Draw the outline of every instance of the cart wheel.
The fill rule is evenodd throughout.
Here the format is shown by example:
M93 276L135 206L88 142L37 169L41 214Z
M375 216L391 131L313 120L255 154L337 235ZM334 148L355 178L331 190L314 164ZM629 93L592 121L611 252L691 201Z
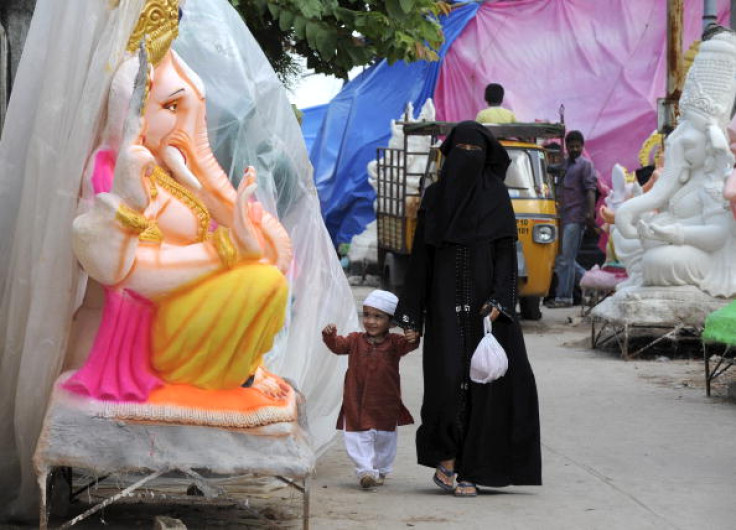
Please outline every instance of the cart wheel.
M398 295L403 287L404 277L408 267L409 259L409 255L399 255L391 252L387 252L381 270L381 289L386 290Z
M521 318L527 320L539 320L543 317L540 308L540 297L536 296L528 296L526 297L521 297L519 301Z

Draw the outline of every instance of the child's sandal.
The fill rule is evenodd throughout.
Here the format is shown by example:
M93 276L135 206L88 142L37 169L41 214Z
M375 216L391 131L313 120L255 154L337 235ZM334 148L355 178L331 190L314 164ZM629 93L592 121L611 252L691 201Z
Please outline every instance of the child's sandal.
M454 471L446 469L443 465L439 464L437 467L433 477L433 482L439 487L446 492L450 492L454 490L454 478L455 474Z

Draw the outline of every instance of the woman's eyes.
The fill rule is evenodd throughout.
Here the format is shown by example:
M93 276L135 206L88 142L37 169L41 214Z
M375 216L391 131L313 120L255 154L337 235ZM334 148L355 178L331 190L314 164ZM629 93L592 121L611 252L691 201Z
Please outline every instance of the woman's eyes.
M456 147L463 150L470 151L482 151L482 147L477 145L471 144L457 144Z
M176 111L178 107L178 102L176 101L172 101L174 102L170 102L163 105L163 108L172 112L176 112Z

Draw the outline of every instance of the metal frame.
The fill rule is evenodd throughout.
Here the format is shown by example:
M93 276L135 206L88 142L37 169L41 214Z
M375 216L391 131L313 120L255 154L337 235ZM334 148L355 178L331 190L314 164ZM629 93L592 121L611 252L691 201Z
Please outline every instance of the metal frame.
M581 289L581 317L587 317L595 306L614 293L616 290L590 289Z
M733 346L728 344L724 345L724 350L718 361L712 369L710 367L710 356L708 355L706 342L702 341L704 364L704 370L706 390L706 396L711 397L711 382L717 377L723 374L736 364L736 350Z
M675 346L675 352L677 352L680 342L686 340L699 340L703 329L700 327L696 327L683 324L656 324L637 325L625 323L623 324L591 317L591 348L595 349L613 339L617 342L622 358L629 360L638 356L650 348L664 340L671 340ZM631 333L633 329L650 330L660 330L648 343L633 352L629 351ZM601 324L600 328L596 332L596 324ZM604 335L605 330L610 330L610 334Z
M110 505L119 501L146 504L202 504L212 506L225 505L246 511L257 519L269 520L250 506L248 500L238 499L229 494L226 488L209 483L209 479L190 469L180 470L146 470L147 474L142 478L111 496L93 505L82 513L56 527L55 530L64 530L73 526ZM56 467L51 470L46 478L45 489L41 498L40 509L40 530L48 530L51 512L55 481L59 472L69 487L69 503L74 502L84 493L109 478L112 474L105 475L74 490L72 467ZM150 490L144 494L134 495L137 490L166 473L170 473L176 471L193 480L194 484L206 495L204 496L186 494L156 493ZM310 508L310 478L293 479L278 475L272 476L302 494L302 530L309 530Z
M406 184L407 176L406 169L409 154L425 154L423 153L407 153L405 144L404 149L381 147L377 148L377 196L376 200L377 226L377 235L379 246L387 250L403 254L409 253L406 243Z
M551 139L555 138L559 139L564 143L559 147L564 148L565 125L558 123L513 123L511 124L484 124L484 126L490 130L496 138L505 138L509 137L522 138L545 139ZM411 135L430 135L434 137L447 135L450 131L458 122L427 121L425 122L408 122L403 124L405 137Z

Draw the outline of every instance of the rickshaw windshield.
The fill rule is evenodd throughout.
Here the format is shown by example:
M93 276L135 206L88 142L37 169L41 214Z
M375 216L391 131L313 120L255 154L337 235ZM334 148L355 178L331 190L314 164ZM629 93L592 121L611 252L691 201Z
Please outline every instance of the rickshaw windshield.
M507 151L511 159L511 163L507 171L505 182L511 198L530 199L552 199L553 195L550 176L547 174L545 156L544 151L539 149L527 149L507 147Z

